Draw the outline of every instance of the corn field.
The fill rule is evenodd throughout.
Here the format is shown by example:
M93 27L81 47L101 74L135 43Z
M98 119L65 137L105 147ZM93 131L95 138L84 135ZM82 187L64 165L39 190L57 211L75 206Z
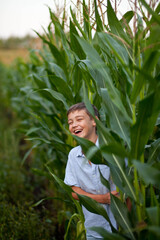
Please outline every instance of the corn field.
M85 196L79 196L79 201L73 200L71 188L63 183L68 153L75 145L80 144L87 158L96 164L105 164L110 167L112 178L120 194L120 199L111 195L111 208L118 224L118 231L112 226L112 234L101 228L93 228L105 239L121 240L126 239L160 239L160 233L160 15L160 2L152 0L148 2L142 0L129 1L130 9L122 16L118 17L118 8L121 1L90 1L80 0L70 8L70 13L66 12L65 4L62 12L58 15L49 8L50 18L50 23L43 35L37 34L43 43L43 50L31 50L29 63L19 63L16 68L22 79L12 78L17 90L17 95L12 94L12 103L15 110L21 119L21 123L19 127L25 136L25 140L31 145L25 154L22 163L22 167L30 154L35 154L35 161L41 162L41 167L32 169L35 175L40 175L52 182L54 193L35 202L34 207L42 206L47 199L56 199L59 210L65 212L66 221L64 239L85 239L84 219L81 208L81 203L90 211L103 216L108 221L108 217L102 206L95 201ZM95 119L100 143L100 149L88 141L71 135L68 130L67 118L66 114L69 107L74 104L81 101L85 102L88 110L92 114L91 102L100 110L100 120ZM107 182L102 176L101 180L104 185L108 187ZM128 210L127 203L128 199L131 206Z

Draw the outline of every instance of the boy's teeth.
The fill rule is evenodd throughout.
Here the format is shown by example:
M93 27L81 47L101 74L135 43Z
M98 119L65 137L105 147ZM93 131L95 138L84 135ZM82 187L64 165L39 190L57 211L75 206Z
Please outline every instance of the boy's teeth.
M81 132L82 131L78 130L76 131L74 132L77 133Z

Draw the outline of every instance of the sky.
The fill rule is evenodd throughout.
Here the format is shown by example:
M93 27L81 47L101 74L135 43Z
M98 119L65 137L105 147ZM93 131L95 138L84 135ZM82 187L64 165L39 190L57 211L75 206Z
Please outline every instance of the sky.
M42 26L46 29L50 21L49 12L47 5L54 11L55 11L55 6L54 2L63 5L65 0L0 0L0 38L7 38L11 36L19 37L23 37L28 34L35 36L37 36L36 35L33 30L35 30L41 34L44 32ZM128 9L127 4L128 0L119 0L120 4L120 8L123 13L127 11ZM77 2L77 0L66 0L68 4L72 3ZM113 0L112 3L114 2Z
M26 35L26 34L30 34L34 36L36 36L36 35L33 30L40 32L38 33L43 32L42 27L42 26L46 28L48 26L50 18L49 17L49 11L46 5L48 5L52 10L54 6L54 0L0 0L0 38L7 38L11 36L15 36L22 37ZM62 3L63 0L61 0Z

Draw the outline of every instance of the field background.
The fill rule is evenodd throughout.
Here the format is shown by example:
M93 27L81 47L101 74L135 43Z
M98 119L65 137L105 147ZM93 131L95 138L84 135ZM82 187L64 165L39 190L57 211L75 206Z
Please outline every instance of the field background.
M21 84L25 81L25 64L29 61L31 49L41 49L42 41L39 39L28 36L22 38L16 38L12 37L8 39L1 39L0 42L0 194L0 240L6 240L10 239L15 240L21 239L25 240L32 239L55 239L59 240L63 239L64 231L64 225L65 217L63 212L61 213L57 211L60 207L57 201L51 200L44 201L44 204L37 207L32 206L41 199L49 197L54 197L53 184L42 176L35 175L31 169L35 167L43 168L39 161L35 162L36 156L34 151L27 156L23 165L23 159L28 150L31 148L31 142L24 140L25 136L24 132L20 130L20 124L22 120L23 110L17 112L13 102L12 98L19 96ZM19 108L25 109L23 100L17 107ZM16 66L20 66L22 70L22 74L19 74L19 70Z
M12 64L15 59L23 59L26 63L29 59L29 54L30 54L29 50L32 49L41 49L42 45L42 41L38 38L34 38L28 35L24 37L23 38L11 37L7 39L0 39L0 62L4 64L8 65Z
M27 49L0 49L0 62L1 62L7 65L10 65L15 59L20 58L24 60L25 61L27 61L29 58L29 53Z

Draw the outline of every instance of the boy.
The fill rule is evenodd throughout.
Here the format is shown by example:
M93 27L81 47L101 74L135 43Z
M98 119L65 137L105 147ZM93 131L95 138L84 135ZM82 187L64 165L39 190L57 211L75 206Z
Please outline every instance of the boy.
M116 223L113 215L110 209L110 194L105 186L101 183L99 169L104 177L110 182L112 194L116 196L118 195L115 185L110 180L110 170L108 166L104 165L96 165L87 160L84 155L80 146L77 146L70 151L66 168L65 178L64 181L67 185L71 186L74 192L72 195L78 201L78 197L76 193L87 196L93 199L102 204L107 212L110 219L114 227L116 227ZM96 123L83 102L71 106L67 113L68 118L69 130L74 135L90 140L98 146L98 137L96 131ZM85 226L87 234L87 240L103 239L97 232L88 229L91 227L96 226L102 227L111 232L111 228L109 223L101 216L90 212L83 206L82 207L85 219ZM94 110L95 116L99 120L99 114L97 108L92 104Z

